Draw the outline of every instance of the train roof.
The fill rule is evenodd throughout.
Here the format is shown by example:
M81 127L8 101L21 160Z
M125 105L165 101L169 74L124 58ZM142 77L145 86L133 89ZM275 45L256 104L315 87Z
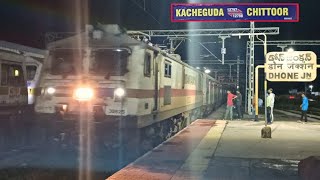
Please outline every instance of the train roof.
M10 42L0 40L0 50L10 52L12 52L17 54L21 54L22 53L26 55L27 56L38 58L44 58L46 54L46 50L44 50L27 46L22 45Z
M89 31L83 32L73 36L63 39L49 43L47 49L66 49L70 48L74 49L91 47L96 48L105 48L124 47L141 46L152 50L157 52L170 59L186 66L202 74L212 80L216 81L214 78L205 73L200 71L172 55L157 47L152 46L147 43L135 39L131 37L123 31L121 31L117 25L110 25L105 26L101 26L98 31ZM98 32L98 36L93 34ZM99 33L103 33L100 36Z
M22 63L26 61L25 60L26 57L20 54L13 53L9 52L5 52L5 51L1 53L0 54L0 59L6 61L10 61L18 63Z
M126 47L144 45L144 43L130 37L126 34L116 34L118 35L103 32L104 34L100 39L96 38L90 37L90 33L86 32L83 32L79 34L68 38L67 38L49 43L48 45L48 49L55 48L82 48L91 47L95 48L122 47Z

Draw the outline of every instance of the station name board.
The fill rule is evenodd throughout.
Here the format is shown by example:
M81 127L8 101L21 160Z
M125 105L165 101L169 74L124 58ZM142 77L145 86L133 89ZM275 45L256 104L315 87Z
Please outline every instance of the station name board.
M172 3L171 6L171 22L195 22L199 21L216 22L248 22L252 21L259 22L299 22L299 3L210 3L212 4L206 3L197 4L191 3Z
M265 66L266 78L268 81L285 82L309 82L315 80L317 76L317 57L315 53L311 51L296 51L292 52L271 52L266 55L266 61Z

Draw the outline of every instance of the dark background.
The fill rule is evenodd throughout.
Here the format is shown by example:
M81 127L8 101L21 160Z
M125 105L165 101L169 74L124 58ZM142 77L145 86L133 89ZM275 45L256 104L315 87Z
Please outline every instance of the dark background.
M167 0L145 0L145 10L143 7L143 0L0 0L0 7L1 27L0 39L38 48L45 49L45 32L74 32L84 28L84 24L95 24L99 23L106 24L118 24L130 30L149 29L185 29L189 27L204 28L216 28L249 27L249 23L205 23L207 22L191 23L171 23L170 18L170 4L174 2L187 2L189 1ZM315 40L320 39L318 14L320 2L316 0L294 0L296 1L288 0L273 0L263 1L259 0L251 1L229 1L231 0L209 1L203 0L202 2L275 2L291 2L300 3L300 22L296 23L256 23L256 27L280 27L280 35L274 36L269 36L267 40ZM226 41L227 51L227 59L235 59L239 55L241 59L245 59L245 42L249 39L244 37L240 40L234 37ZM304 83L270 83L270 87L274 87L276 94L287 93L288 89L293 88L304 89ZM199 59L199 54L204 52L201 50L191 55L187 53L187 47L193 47L186 43L179 48L177 52L181 54L184 59ZM263 47L256 47L256 64L263 64ZM319 55L319 48L316 46L307 46L292 47L296 50L311 50ZM211 48L219 58L221 44L217 44ZM320 89L318 86L318 79L313 83L315 91ZM278 51L281 49L274 47L269 47L267 51ZM194 0L189 2L201 2ZM243 77L245 72L241 71Z

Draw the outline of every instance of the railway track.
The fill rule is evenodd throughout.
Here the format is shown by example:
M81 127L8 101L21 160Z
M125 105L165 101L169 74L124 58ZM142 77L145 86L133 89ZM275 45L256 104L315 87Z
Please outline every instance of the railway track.
M31 142L32 145L24 143L15 144L4 149L0 150L0 177L9 177L6 179L33 176L37 176L42 177L34 179L50 179L51 174L61 174L52 179L75 179L74 175L78 168L80 160L79 160L81 149L82 148L78 142L80 137L77 131L79 127L75 125L68 125L68 126L60 124L59 126L64 126L62 133L59 130L58 136L52 137L45 142L37 143ZM148 139L149 141L145 147L142 142L139 147L133 147L128 144L137 140L134 138L142 138L139 136L123 136L131 132L123 132L118 126L118 124L101 124L101 123L95 127L92 135L90 151L91 160L93 169L96 170L95 175L96 179L104 179L102 175L111 174L139 157L149 150L163 142L166 139L157 137ZM26 133L22 132L23 128L22 125L19 129L15 129L15 133L21 131L21 133L14 135L17 137L10 138L11 130L5 135L3 130L2 135L6 141L2 141L5 144L13 140L10 139L23 139ZM29 136L29 140L31 140L37 136L39 128L37 127L30 127L31 134ZM97 141L97 136L103 134L103 138ZM7 129L12 129L12 126L7 125ZM34 175L33 171L39 174ZM22 172L18 174L16 171ZM174 132L173 135L179 132ZM67 168L71 171L66 171ZM179 127L177 131L181 130Z
M311 113L309 112L308 116L307 114L308 118L316 119L314 120L319 120L320 122L320 114L319 116ZM292 110L282 109L278 109L281 110L294 114L301 115L301 112L296 110Z

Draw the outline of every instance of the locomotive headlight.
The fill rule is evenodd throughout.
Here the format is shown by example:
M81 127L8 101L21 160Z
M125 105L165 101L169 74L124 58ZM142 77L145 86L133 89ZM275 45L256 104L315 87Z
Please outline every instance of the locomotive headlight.
M92 88L84 87L79 87L81 88L77 88L74 93L74 96L76 100L81 101L88 101L92 99L94 95L94 92Z
M54 89L56 88L50 87L48 88L47 89L47 93L51 95L55 93L56 90Z
M125 90L122 88L116 88L114 91L114 95L121 98L122 97L125 95Z

